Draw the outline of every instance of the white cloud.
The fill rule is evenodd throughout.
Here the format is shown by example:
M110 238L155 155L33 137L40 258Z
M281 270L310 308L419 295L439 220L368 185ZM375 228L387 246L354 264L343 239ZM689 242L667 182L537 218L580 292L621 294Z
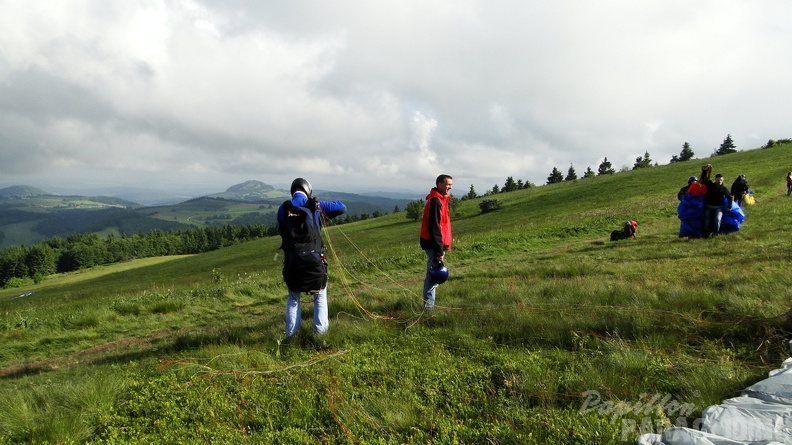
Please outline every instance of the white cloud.
M149 0L116 3L93 0L76 0L67 4L14 0L0 0L0 143L0 180L5 183L86 182L188 184L221 188L249 179L286 184L296 175L310 176L319 188L368 187L371 183L423 190L439 172L452 173L459 184L472 183L482 191L510 177L543 184L553 166L565 171L571 163L580 173L607 158L615 165L630 164L647 150L658 163L666 163L688 141L698 156L707 156L730 133L739 149L755 148L772 138L788 137L786 107L792 93L792 66L784 47L792 33L779 18L789 16L792 6L781 0L741 1L607 1L564 0L553 2L411 0L386 4L346 0L331 3L313 0L288 4Z

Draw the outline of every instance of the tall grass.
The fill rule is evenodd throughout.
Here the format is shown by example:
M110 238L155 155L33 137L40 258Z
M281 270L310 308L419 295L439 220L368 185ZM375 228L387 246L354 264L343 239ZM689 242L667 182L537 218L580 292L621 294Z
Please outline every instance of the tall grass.
M0 443L570 443L622 443L636 440L639 425L656 429L682 420L692 424L706 406L738 394L742 388L762 378L788 355L786 317L790 304L789 248L792 202L784 194L789 144L771 148L500 194L501 209L481 215L476 200L462 202L454 216L454 247L447 259L452 278L438 289L437 310L424 313L420 294L425 259L418 246L418 224L397 214L327 229L326 238L331 248L330 333L317 337L310 332L311 304L303 305L304 330L291 342L283 342L284 290L280 277L279 239L264 239L200 255L159 262L135 262L67 277L53 277L26 289L0 290L0 390L3 394ZM746 173L758 200L740 232L707 240L686 240L677 237L676 190L708 160L729 180ZM632 241L610 242L607 235L629 219L638 220L638 237ZM659 399L690 408L680 414ZM593 393L600 404L585 405Z

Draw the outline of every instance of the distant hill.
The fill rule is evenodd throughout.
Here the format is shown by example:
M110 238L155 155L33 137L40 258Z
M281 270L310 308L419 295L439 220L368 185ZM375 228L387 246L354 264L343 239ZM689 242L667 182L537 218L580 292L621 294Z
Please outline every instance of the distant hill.
M254 180L250 180L230 187L225 192L232 193L265 193L276 189L272 186L259 181Z
M186 228L225 225L273 224L278 206L290 196L288 190L279 189L260 181L251 180L229 187L226 191L201 197L190 198L174 203L146 206L125 199L109 196L56 195L34 187L19 185L0 189L0 249L18 245L32 245L53 237L66 237L72 234L87 233L130 235L158 230L173 230ZM324 200L342 200L347 207L347 215L355 216L392 213L396 206L404 210L409 200L326 191L315 191L314 195Z
M313 195L324 200L340 200L346 205L349 214L358 215L380 213L390 213L397 207L403 209L410 200L403 195L399 197L389 197L366 195L320 190L314 190ZM290 196L288 190L276 189L272 186L259 181L251 180L230 187L224 192L206 196L210 198L216 198L235 201L252 202L274 205L278 205Z
M17 185L0 189L0 198L15 198L13 197L21 198L26 197L46 194L46 192L40 189L34 187L22 185Z
M229 187L225 192L209 195L209 197L243 201L263 201L271 199L282 199L288 196L288 191L281 190L277 190L272 186L260 181L251 180Z

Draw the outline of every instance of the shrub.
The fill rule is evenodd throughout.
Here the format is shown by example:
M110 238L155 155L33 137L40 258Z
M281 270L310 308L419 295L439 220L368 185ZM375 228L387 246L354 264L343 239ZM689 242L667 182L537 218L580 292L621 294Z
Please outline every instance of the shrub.
M479 205L481 213L486 213L497 210L501 207L501 201L497 199L484 199Z

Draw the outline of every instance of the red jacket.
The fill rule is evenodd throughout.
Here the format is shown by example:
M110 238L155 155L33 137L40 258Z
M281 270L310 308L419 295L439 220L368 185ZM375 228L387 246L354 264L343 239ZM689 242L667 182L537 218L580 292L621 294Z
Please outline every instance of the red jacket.
M426 197L426 202L423 217L420 235L420 242L421 248L425 250L432 249L436 252L437 256L441 255L446 251L451 250L452 237L451 224L448 207L451 197L450 195L443 195L438 192L436 188L433 188Z

